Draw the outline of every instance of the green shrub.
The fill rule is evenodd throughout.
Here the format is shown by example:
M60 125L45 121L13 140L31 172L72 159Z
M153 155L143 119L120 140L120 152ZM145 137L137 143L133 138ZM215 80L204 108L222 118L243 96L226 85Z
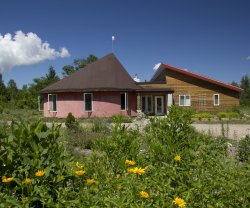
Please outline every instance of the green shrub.
M3 108L0 104L0 114L2 114L4 109Z
M69 112L66 118L65 123L66 127L70 129L73 129L77 127L77 123L75 119L75 118L71 112Z
M219 112L216 114L218 118L227 118L227 113L225 112Z
M238 151L238 156L239 160L243 162L248 161L250 160L250 137L248 134L243 140L242 138L239 142Z
M205 118L209 119L213 117L212 116L210 113L196 113L198 114L194 114L194 118L196 118L200 119Z
M239 118L240 116L240 114L236 112L218 112L217 115L218 118Z
M228 118L239 118L240 116L240 114L236 112L228 112L227 114Z

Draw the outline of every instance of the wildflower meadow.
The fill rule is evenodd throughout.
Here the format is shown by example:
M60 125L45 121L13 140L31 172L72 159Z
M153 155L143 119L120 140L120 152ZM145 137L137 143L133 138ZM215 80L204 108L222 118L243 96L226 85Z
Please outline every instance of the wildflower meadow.
M192 116L190 112L173 106L165 118L151 118L149 123L143 131L129 129L122 124L122 120L119 116L115 118L115 123L108 135L93 142L91 146L92 155L77 157L67 150L67 144L71 142L69 138L66 144L62 138L60 126L46 127L45 123L39 121L31 123L21 122L13 122L8 133L0 132L0 207L109 207L133 207L196 208L233 208L238 207L245 208L250 207L249 182L250 174L249 170L250 164L248 160L243 162L228 154L227 138L215 138L197 133L190 125L192 121Z

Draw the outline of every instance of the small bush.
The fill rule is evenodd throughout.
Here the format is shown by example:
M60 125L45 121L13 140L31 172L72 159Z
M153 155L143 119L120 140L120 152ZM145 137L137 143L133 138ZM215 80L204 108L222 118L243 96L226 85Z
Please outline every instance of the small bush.
M245 161L249 161L250 159L250 137L248 134L244 139L240 140L238 148L238 156L239 160L243 162Z
M198 118L199 120L203 118L208 118L209 119L213 116L209 113L198 113L194 115L194 118Z
M240 114L236 112L230 112L227 114L228 118L239 118L240 116Z
M217 115L218 118L226 118L227 117L227 113L225 112L218 112Z
M222 118L239 118L240 116L240 114L236 112L218 112L217 115L217 117L221 119Z
M65 124L67 128L71 129L75 129L73 128L77 127L77 123L74 116L73 116L71 112L69 113L68 114L66 118Z

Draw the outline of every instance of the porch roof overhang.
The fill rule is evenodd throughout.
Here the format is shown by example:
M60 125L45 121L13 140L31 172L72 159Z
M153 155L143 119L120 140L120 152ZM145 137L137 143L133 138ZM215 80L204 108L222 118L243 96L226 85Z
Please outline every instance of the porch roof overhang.
M148 93L173 93L174 91L173 89L169 88L154 88L153 89L151 88L146 89L148 88L142 88L144 89L139 89L135 91L138 93L145 93L143 94Z

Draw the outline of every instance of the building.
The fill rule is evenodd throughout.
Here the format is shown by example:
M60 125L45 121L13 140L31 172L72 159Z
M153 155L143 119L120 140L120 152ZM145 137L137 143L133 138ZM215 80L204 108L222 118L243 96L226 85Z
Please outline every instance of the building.
M130 76L113 53L106 56L65 78L43 89L40 94L44 97L43 107L45 117L57 117L62 118L67 116L70 111L76 117L108 117L119 114L130 116L136 116L138 112L143 112L152 115L164 115L167 111L168 107L174 104L180 106L194 109L198 111L206 111L213 112L227 109L239 104L239 94L243 89L227 84L181 69L164 64L160 64L158 68L149 82L135 82Z

